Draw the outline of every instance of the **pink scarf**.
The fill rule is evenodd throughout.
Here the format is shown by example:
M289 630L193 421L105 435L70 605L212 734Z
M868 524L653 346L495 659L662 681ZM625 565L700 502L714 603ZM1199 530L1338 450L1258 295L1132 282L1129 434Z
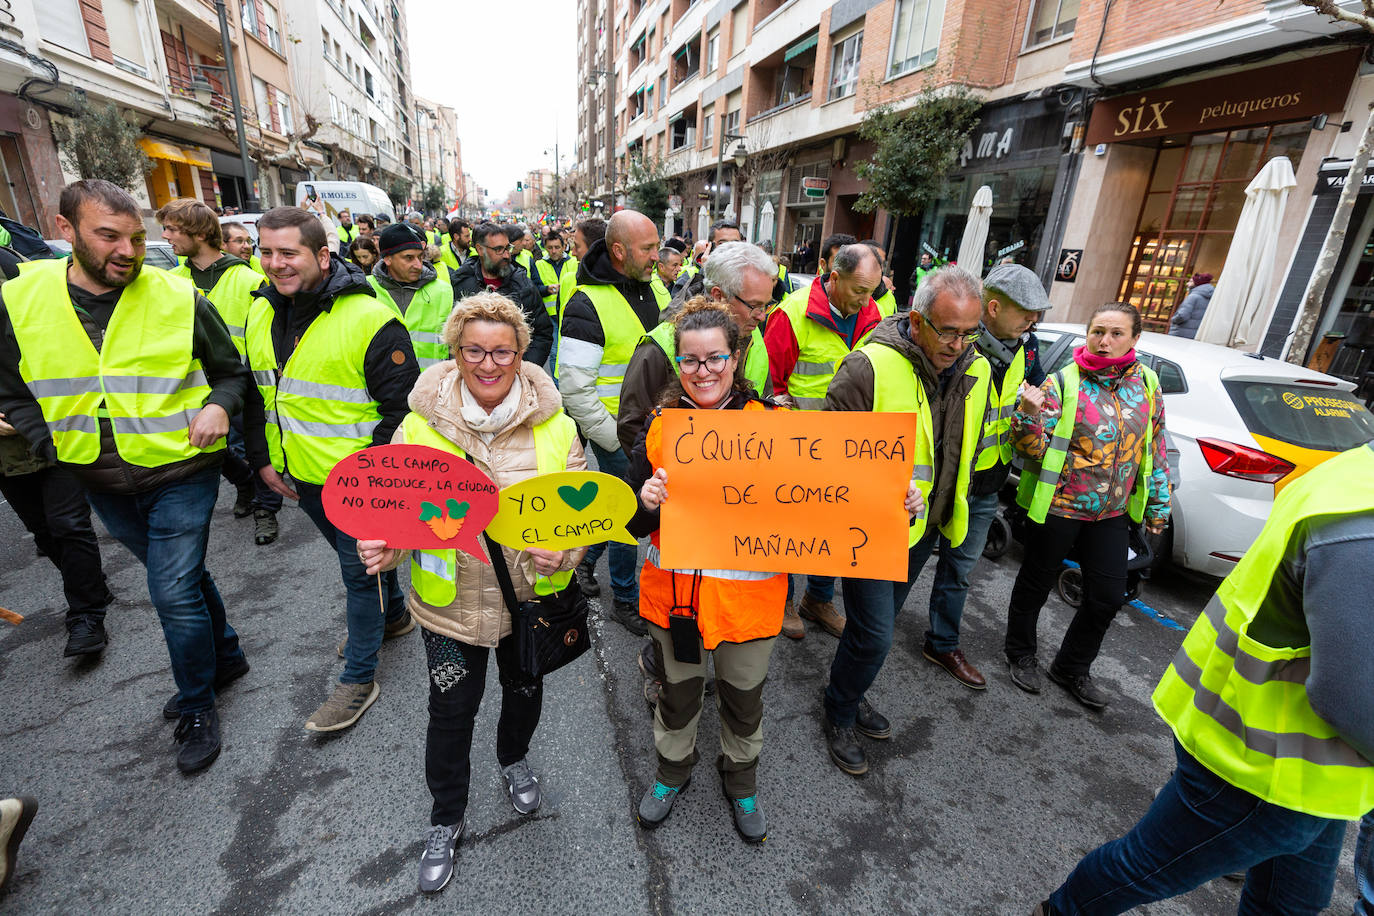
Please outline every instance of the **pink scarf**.
M1073 352L1074 361L1082 368L1089 371L1100 371L1113 368L1123 369L1136 360L1136 350L1132 349L1122 356L1114 358L1101 356L1087 352L1086 346L1079 346Z

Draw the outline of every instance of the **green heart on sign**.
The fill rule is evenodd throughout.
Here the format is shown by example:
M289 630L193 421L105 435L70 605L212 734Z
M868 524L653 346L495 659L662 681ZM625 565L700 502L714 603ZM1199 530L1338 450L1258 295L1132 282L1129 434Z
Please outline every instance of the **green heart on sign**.
M464 519L470 508L470 503L465 501L460 503L456 499L450 498L446 502L449 517L453 519Z
M599 490L598 484L593 481L587 481L579 488L568 486L560 486L557 491L560 498L575 511L579 512L587 508L595 499Z

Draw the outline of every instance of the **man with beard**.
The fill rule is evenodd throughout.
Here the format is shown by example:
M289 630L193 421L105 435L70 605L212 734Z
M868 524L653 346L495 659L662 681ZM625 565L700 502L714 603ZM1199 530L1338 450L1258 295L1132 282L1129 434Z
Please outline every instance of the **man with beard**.
M496 223L482 222L473 230L478 256L468 260L452 273L453 296L455 302L481 291L490 290L505 295L520 306L531 329L531 340L523 358L541 367L547 362L553 343L553 327L539 292L523 269L512 263L512 246L507 231Z
M178 198L158 209L156 217L163 227L163 235L183 263L169 272L189 279L216 307L228 328L241 358L245 354L243 334L252 293L266 281L241 258L221 252L221 228L216 216L206 204L194 199ZM255 545L264 546L277 540L279 529L276 513L281 508L281 498L264 484L243 458L243 437L241 421L236 418L231 424L228 449L224 459L223 476L239 490L233 513L236 518L253 517Z
M325 514L321 495L330 470L338 461L369 446L387 444L408 410L407 397L419 374L408 334L396 312L378 299L359 267L331 256L323 226L307 212L295 207L276 207L258 220L263 261L271 285L256 292L246 328L247 354L260 397L249 397L244 413L248 460L273 491L297 501L337 555L346 594L347 636L339 650L346 664L332 695L305 721L307 731L336 732L353 726L380 694L375 677L378 649L384 639L403 635L414 627L394 572L368 576L353 538L334 527ZM385 594L383 612L379 614L379 591ZM402 223L394 228L411 233Z
M423 260L425 242L414 228L406 223L387 227L378 237L381 260L368 279L379 299L393 308L401 317L408 331L421 371L450 358L449 348L440 341L440 333L453 307L453 290L448 278L439 276L438 270Z
M466 220L457 219L450 222L450 231L447 243L441 246L441 262L447 266L451 271L455 271L470 259L477 257L477 252L472 246L472 227Z
M211 765L222 747L214 695L249 669L204 561L230 416L240 411L252 381L217 310L187 279L143 266L146 238L138 204L127 192L104 180L80 180L62 190L57 226L74 251L70 259L39 262L5 284L0 311L0 411L43 459L60 462L87 489L89 502L109 531L145 565L150 596L160 618L176 686L178 768L186 774Z
M626 368L641 338L659 323L659 314L669 303L668 297L655 289L651 281L657 263L659 240L656 226L646 215L626 209L611 216L604 239L594 242L578 267L577 286L564 311L557 375L565 408L591 443L600 471L624 478L630 464L618 438L616 423ZM612 608L614 618L636 635L645 636L648 628L638 613L637 546L615 542L610 545L610 574L614 600ZM592 546L577 571L580 586L591 596L601 593L594 576L595 563L608 546L604 543Z
M339 249L340 253L346 252L351 244L358 236L358 228L354 225L350 209L346 208L338 212L339 221L336 228L339 240Z

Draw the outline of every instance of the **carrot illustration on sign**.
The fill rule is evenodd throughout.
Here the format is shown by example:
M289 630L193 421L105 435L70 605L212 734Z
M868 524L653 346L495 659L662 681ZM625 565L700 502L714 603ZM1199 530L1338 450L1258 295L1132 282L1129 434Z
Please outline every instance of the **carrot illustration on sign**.
M451 498L446 501L444 510L433 503L426 501L421 502L420 521L425 522L434 534L444 540L450 540L460 532L471 505L467 501L461 502Z

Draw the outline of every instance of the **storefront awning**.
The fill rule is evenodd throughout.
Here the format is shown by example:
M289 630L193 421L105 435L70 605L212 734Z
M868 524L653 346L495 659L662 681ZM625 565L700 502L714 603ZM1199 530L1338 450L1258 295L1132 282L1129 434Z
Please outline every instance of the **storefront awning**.
M181 148L186 163L201 168L211 168L211 162L207 152L199 148Z
M784 62L789 61L794 58L817 46L818 42L818 34L813 34L787 49L783 57Z
M211 168L211 162L209 156L198 148L182 148L170 143L145 137L139 140L138 144L145 154L154 159L160 159L192 165L201 168Z

